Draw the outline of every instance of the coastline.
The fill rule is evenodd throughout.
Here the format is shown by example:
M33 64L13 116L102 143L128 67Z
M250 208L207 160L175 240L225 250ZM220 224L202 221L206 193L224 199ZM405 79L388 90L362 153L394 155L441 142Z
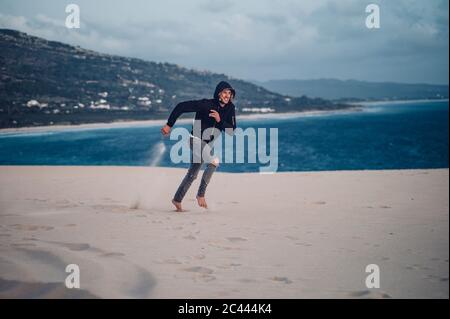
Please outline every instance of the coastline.
M108 123L93 123L66 125L57 125L37 126L13 128L0 128L0 135L4 135L14 133L38 133L55 131L104 129L115 128L136 127L157 126L166 124L166 120L158 120L153 120L132 121L120 120ZM356 105L354 107L338 110L320 110L297 112L264 113L252 114L244 114L236 116L238 120L251 121L265 119L290 119L294 117L304 117L321 115L359 112L363 109ZM192 122L192 119L180 119L176 121L179 123L188 124Z
M448 103L449 99L419 99L417 100L378 101L362 102L347 102L354 107L344 109L330 110L319 110L272 113L263 113L237 114L237 120L252 121L268 119L290 119L298 117L305 117L327 115L353 113L363 111L364 107L371 106L390 104L423 103L443 101ZM157 119L139 121L133 120L119 120L107 123L102 122L94 123L59 125L54 125L36 126L12 128L0 128L0 136L16 133L36 133L64 131L90 130L115 128L138 127L157 126L165 124L167 120ZM192 119L179 119L177 123L187 124L191 123Z

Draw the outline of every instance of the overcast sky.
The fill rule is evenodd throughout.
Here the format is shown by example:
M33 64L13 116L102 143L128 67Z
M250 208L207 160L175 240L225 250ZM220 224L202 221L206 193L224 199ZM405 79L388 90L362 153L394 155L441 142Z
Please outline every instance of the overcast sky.
M125 1L111 0L79 0L75 1L53 0L0 0L0 28L11 28L49 39L63 42L102 52L140 58L151 61L175 63L186 67L222 73L238 78L259 80L332 78L415 83L431 83L448 84L449 72L449 41L448 0L382 0L378 1L350 0L132 0ZM81 29L69 29L64 26L66 18L65 7L71 3L79 4L81 14ZM368 29L365 25L366 16L365 7L372 2L380 6L381 29Z

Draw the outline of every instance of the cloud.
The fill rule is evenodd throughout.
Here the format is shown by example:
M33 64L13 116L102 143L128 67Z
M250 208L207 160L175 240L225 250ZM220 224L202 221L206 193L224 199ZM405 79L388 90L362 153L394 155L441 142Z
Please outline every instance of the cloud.
M0 14L0 26L5 26L50 39L78 45L98 51L135 57L156 61L166 61L200 69L207 69L236 77L257 79L330 77L347 78L358 76L357 79L448 83L448 1L436 0L428 2L419 0L378 0L381 11L381 30L370 30L365 27L366 3L359 0L278 1L248 0L244 1L224 0L195 0L187 1L167 0L157 3L137 0L130 5L119 2L104 1L92 2L79 0L82 17L82 29L70 30L62 27L64 12L55 14L53 2L42 0L40 4L40 14L25 14L28 2L16 0L7 14Z
M35 36L42 37L49 40L53 40L80 46L86 48L100 51L106 53L129 53L129 45L126 40L109 35L100 34L100 33L86 25L79 29L70 29L65 27L65 21L51 18L43 14L37 14L34 18L30 19L20 16L13 16L0 14L0 27L3 28L15 29Z
M227 11L233 7L235 3L231 0L205 0L198 5L198 8L203 11L205 11L211 13L221 14Z

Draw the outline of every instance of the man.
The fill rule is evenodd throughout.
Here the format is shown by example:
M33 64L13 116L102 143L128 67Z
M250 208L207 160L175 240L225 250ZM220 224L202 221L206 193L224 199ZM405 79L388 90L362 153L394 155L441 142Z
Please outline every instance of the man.
M205 198L206 189L214 172L219 164L219 159L211 156L211 145L218 136L207 134L203 134L206 129L217 129L228 133L232 133L236 127L235 112L235 107L232 101L236 94L234 90L229 83L222 81L217 86L215 90L213 99L207 99L188 101L180 103L173 110L170 115L166 125L161 129L162 135L168 135L175 122L182 113L195 112L195 119L190 138L190 146L192 153L191 164L186 175L182 181L173 198L172 202L178 212L183 212L181 202L192 183L197 177L199 171L203 163L207 163L207 167L204 171L196 197L200 207L208 208ZM200 123L201 129L199 130L195 128L196 123Z

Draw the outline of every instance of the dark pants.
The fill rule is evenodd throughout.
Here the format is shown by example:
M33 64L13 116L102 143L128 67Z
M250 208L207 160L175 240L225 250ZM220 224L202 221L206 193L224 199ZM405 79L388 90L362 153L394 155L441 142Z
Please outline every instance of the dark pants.
M192 152L191 159L191 163L187 173L181 183L178 189L173 198L176 202L182 202L183 198L195 179L196 179L203 163L208 163L206 168L203 173L199 188L197 194L198 197L204 197L205 195L206 189L210 181L212 176L216 169L215 165L211 163L212 157L210 156L211 150L210 146L204 141L199 141L201 140L194 137L190 137L189 145ZM194 143L201 143L201 147L194 148Z

